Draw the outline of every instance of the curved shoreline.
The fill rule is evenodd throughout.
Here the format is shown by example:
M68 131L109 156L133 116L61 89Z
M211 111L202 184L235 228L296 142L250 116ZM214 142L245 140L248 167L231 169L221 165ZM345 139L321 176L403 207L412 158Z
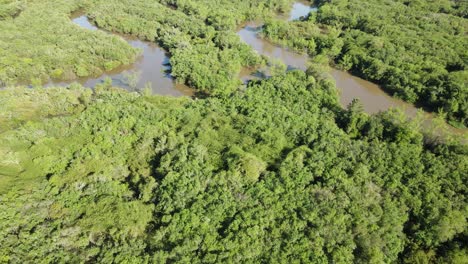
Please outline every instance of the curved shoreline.
M64 86L77 82L86 87L92 88L109 77L114 85L128 90L143 89L150 82L154 94L174 96L193 96L195 91L184 84L177 84L169 73L170 67L167 52L154 43L140 40L134 37L101 30L90 22L84 12L81 10L72 14L71 21L77 26L90 30L97 30L120 37L133 47L139 49L143 52L134 63L127 65L122 65L110 71L106 71L98 76L86 77L68 81L51 80L43 86ZM360 99L366 113L373 114L393 108L401 108L407 117L414 118L421 112L423 126L427 128L434 128L433 122L435 115L427 112L411 104L391 96L377 85L346 72L332 68L330 74L336 82L336 86L340 93L340 104L345 107L355 98ZM246 22L237 32L241 39L262 55L279 59L287 65L289 69L299 69L305 71L309 60L309 55L291 51L286 47L279 46L261 38L258 34L262 27L262 23ZM290 21L298 19L316 10L313 6L297 1L294 5L290 15L282 18ZM243 67L240 74L240 78L245 81L255 78L263 78L263 76L252 76L252 71ZM442 127L452 134L466 136L466 129L455 128L447 124ZM134 83L130 84L132 77Z

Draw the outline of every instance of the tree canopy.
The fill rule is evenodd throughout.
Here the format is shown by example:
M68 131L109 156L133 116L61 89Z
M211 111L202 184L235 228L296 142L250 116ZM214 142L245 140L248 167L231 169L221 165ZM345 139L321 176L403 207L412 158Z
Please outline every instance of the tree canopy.
M309 52L318 63L331 59L342 67L384 84L385 88L407 99L447 112L448 118L466 124L466 53L463 49L467 5L462 1L337 0L319 1L320 9L305 20L286 22L274 18L278 12L285 12L291 7L291 0L71 0L0 0L0 87L0 126L0 263L174 263L466 263L468 259L468 148L464 137L433 133L416 120L409 120L397 110L367 115L357 99L345 108L340 107L337 89L318 64L306 71L292 70L274 59L270 64L270 77L242 84L237 76L242 67L258 66L266 61L237 37L234 30L245 21L258 18L267 21L262 34L273 41ZM60 80L95 75L135 61L139 52L122 39L108 32L127 34L156 43L170 53L171 75L202 93L197 97L174 98L122 90L105 81L90 89L74 84L63 87L42 88L40 84L51 78ZM72 24L70 17L77 12L84 12L91 21L103 30L90 31ZM24 81L34 87L18 86Z
M437 143L419 133L413 124L390 112L368 117L356 101L345 111L340 108L335 89L329 81L296 70L265 80L250 83L246 91L230 95L199 100L140 95L101 85L93 91L74 85L68 88L31 89L19 88L0 91L2 103L0 163L1 182L0 225L1 259L8 262L27 262L39 259L45 262L204 262L309 262L364 263L466 260L468 154L466 146L455 142Z
M274 41L308 53L313 56L319 54L326 55L335 63L341 67L367 79L379 83L388 92L409 102L419 104L436 112L441 111L446 113L449 121L458 126L468 126L468 99L467 72L468 58L466 52L468 41L466 30L468 26L466 1L411 1L377 0L366 1L350 0L334 0L332 1L316 1L319 5L318 11L311 13L307 19L288 23L277 19L267 22L263 32L264 36Z

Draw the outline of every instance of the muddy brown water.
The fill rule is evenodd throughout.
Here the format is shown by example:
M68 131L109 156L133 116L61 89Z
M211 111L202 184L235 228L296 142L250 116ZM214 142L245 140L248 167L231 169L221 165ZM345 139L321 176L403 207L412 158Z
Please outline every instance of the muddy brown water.
M419 112L423 122L423 126L427 128L434 127L434 115L423 111L408 103L393 97L384 92L379 86L373 83L352 75L347 72L332 68L330 72L335 82L340 94L340 102L343 107L347 106L355 99L360 99L366 113L373 114L395 108L399 108L408 116L412 118L416 117ZM261 55L280 60L287 65L288 69L295 69L306 70L309 59L308 54L301 54L276 45L262 38L258 34L262 28L262 24L258 22L248 22L238 30L238 34L243 41L249 45ZM296 2L287 20L295 20L306 16L317 9L304 2ZM447 131L451 134L462 135L465 142L467 136L466 129L459 129L446 124L439 130ZM243 69L240 74L241 79L246 82L255 79L259 79L259 77L254 75L252 69Z
M99 76L95 77L86 77L71 81L57 81L51 80L44 86L64 86L74 82L78 82L84 86L91 88L102 82L107 78L111 79L113 85L124 88L128 90L141 89L145 87L149 84L154 94L174 96L193 96L194 90L183 84L177 84L169 73L170 69L169 58L164 50L153 43L139 40L133 37L124 35L119 35L133 47L141 50L141 54L135 63L128 65L118 67ZM83 28L94 31L99 29L91 23L86 16L82 14L72 16L72 22ZM136 87L130 87L128 80L128 74L133 74L139 77ZM104 32L107 35L112 33Z
M401 100L394 98L383 92L378 85L354 76L346 72L335 69L332 69L330 73L336 83L336 85L340 92L340 101L343 106L349 105L355 97L362 101L365 112L372 114L387 110L396 107L407 109L413 114L417 112L415 107ZM260 54L281 61L287 65L288 69L299 69L305 71L309 60L308 55L295 52L279 46L261 38L258 34L261 30L261 26L254 22L250 22L237 32L242 40L249 45ZM245 68L241 73L241 78L244 80L255 79L250 70Z

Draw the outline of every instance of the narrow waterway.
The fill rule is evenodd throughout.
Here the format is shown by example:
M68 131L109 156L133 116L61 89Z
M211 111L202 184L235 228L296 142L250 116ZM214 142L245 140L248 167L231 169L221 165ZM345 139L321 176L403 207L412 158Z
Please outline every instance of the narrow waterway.
M177 84L169 73L170 69L169 58L164 50L159 47L154 43L139 40L133 37L124 35L119 35L133 47L140 49L142 53L135 63L128 65L118 67L99 76L95 77L90 77L80 78L76 80L64 82L51 80L44 86L64 86L74 82L78 82L84 86L92 88L97 84L101 83L107 78L111 79L113 85L130 90L135 89L129 84L128 75L138 76L138 82L134 88L140 89L144 88L148 85L151 85L152 91L155 94L175 96L193 96L194 90L185 85L181 84ZM71 18L74 24L89 30L100 30L91 23L85 15L81 14Z
M373 114L393 108L400 108L408 117L415 117L419 111L416 107L402 100L393 97L384 92L378 85L352 75L347 72L336 69L331 69L330 73L335 82L340 94L340 102L343 107L347 106L355 99L360 99L366 113ZM262 30L262 24L255 22L248 22L237 33L243 41L249 45L261 55L280 60L287 65L288 69L295 69L306 70L309 59L308 55L290 51L286 47L281 47L261 38L258 33ZM309 4L308 5L303 2L297 2L286 19L291 20L296 20L302 17L306 17L311 12L317 10ZM432 127L434 115L426 112L422 112L423 124L426 127ZM458 129L445 124L443 130L446 130L453 134L466 136L466 130L462 129ZM256 76L252 75L252 70L244 69L241 73L241 79L245 81L259 78Z
M410 110L411 114L416 113L415 107L403 101L392 97L387 94L377 85L352 75L346 72L335 69L331 69L331 74L335 81L340 93L340 99L341 103L344 107L351 103L353 99L357 98L361 100L364 106L366 112L371 114L397 107ZM287 65L288 69L295 69L306 70L309 59L307 54L301 54L276 45L262 38L258 34L262 27L252 22L244 26L238 33L242 40L249 45L260 54L272 58L280 60ZM247 70L240 73L243 80L248 80L252 73Z

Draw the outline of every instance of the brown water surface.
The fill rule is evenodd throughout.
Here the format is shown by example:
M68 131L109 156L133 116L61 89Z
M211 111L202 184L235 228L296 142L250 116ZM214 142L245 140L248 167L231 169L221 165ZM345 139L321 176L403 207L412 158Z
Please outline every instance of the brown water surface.
M393 97L384 92L378 85L337 69L332 69L330 73L333 78L340 93L340 102L343 107L347 106L355 99L359 99L363 105L364 109L366 113L373 114L395 108L403 110L406 115L412 118L417 116L420 111L423 119L423 126L428 127L433 127L433 123L434 115L421 110L410 104L399 99ZM280 60L288 66L288 69L294 69L307 70L308 55L291 51L286 48L281 47L261 38L258 34L262 30L262 25L257 22L250 22L245 24L238 30L238 34L243 41L249 45L261 55ZM294 20L307 14L315 9L302 2L297 2L294 6L288 20ZM259 79L253 73L252 69L243 69L240 75L241 79L245 81L255 79ZM447 130L454 134L467 136L466 129L458 129L445 124L443 130Z
M177 96L193 95L193 89L181 84L176 84L169 73L170 68L169 59L165 51L153 43L139 40L129 36L121 36L132 46L142 50L142 54L136 62L130 65L119 67L98 77L81 78L77 81L87 87L92 87L102 82L107 78L111 78L113 85L132 90L128 84L126 75L137 72L140 77L136 88L142 88L150 82L154 94ZM341 106L346 107L355 98L359 99L363 105L365 111L370 114L395 108L403 109L407 116L414 117L418 114L418 109L412 105L387 94L377 85L340 70L332 69L331 74L340 93ZM289 70L293 69L306 70L308 62L308 55L300 54L274 44L261 38L258 34L263 26L257 22L248 22L237 31L241 39L262 55L279 60L286 64ZM306 16L317 9L306 2L295 2L289 16L284 18L290 20L296 20ZM255 73L255 69L244 68L239 75L241 79L246 82L250 80L264 78L263 74ZM99 30L83 14L71 19L76 24L89 30ZM445 125L444 129L459 135L466 135L465 130ZM433 119L433 115L423 112L424 126L430 127ZM62 82L50 81L46 86L59 85L65 85L72 82Z

